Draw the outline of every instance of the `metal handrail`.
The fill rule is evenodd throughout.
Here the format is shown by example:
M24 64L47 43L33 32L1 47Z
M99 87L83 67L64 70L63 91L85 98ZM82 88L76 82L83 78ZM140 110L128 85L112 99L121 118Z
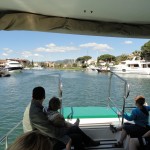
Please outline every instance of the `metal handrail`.
M8 137L18 126L22 123L22 119L20 122L18 122L16 126L14 126L11 130L7 132L8 133L4 135L0 140L0 145L5 139L5 149L9 148L8 147Z
M117 77L124 82L124 92L123 101L122 112L124 115L125 109L125 104L126 100L129 95L130 91L129 89L129 85L126 80L121 77L118 75L112 72L111 72L110 76L109 87L109 91L108 104L109 106L109 102L111 102L115 108L116 108L118 112L116 112L112 107L112 109L119 117L118 111L119 113L120 111L120 110L116 104L115 104L111 98L111 86L112 82L111 84L112 78L113 75ZM124 121L124 119L123 114L122 116L122 125Z
M53 73L49 75L58 75L59 81L58 85L59 84L58 86L59 92L59 97L61 100L62 96L62 81L61 74L59 73Z
M62 81L61 74L59 73L52 73L49 75L58 75L59 81L58 85L59 93L59 99L63 100L62 99Z
M58 75L59 80L58 83L59 96L59 100L60 98L61 104L60 113L63 114L62 103L62 92L63 94L62 87L63 87L61 74L59 73L54 73L50 75Z

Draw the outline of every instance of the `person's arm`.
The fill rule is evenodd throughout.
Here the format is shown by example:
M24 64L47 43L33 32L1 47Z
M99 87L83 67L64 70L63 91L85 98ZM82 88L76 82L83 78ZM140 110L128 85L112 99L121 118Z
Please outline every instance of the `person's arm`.
M66 125L66 123L64 119L61 115L57 115L53 120L54 121L52 121L55 126L60 127L65 127Z
M65 121L65 125L68 129L69 128L73 126L73 124L67 121Z
M123 115L125 119L129 121L133 121L135 118L134 111L134 109L130 115L129 115L125 113L124 115Z

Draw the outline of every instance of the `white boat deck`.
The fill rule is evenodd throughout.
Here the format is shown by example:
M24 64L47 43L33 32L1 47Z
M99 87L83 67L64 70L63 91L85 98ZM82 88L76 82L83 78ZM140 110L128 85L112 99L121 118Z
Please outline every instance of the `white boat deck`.
M93 150L97 149L98 150L102 149L105 150L117 150L115 149L119 150L117 149L122 150L127 149L127 146L124 146L126 148L116 148L114 147L114 143L117 143L117 141L119 137L120 133L115 134L111 132L110 128L109 127L110 124L108 124L102 125L104 124L90 127L81 127L83 131L93 139L95 140L99 140L101 144L99 145L101 146L93 147L88 147L87 149ZM125 144L126 145L126 141Z
M106 125L99 125L92 127L94 126L90 127L85 126L87 127L81 127L82 130L89 136L93 139L99 141L100 141L100 145L95 147L87 147L84 149L91 150L127 150L128 148L128 146L127 139L124 145L124 148L118 148L114 147L113 143L117 143L117 140L119 136L118 135L120 134L116 134L112 133L110 129L109 128L109 124L104 124ZM73 150L73 146L72 149Z

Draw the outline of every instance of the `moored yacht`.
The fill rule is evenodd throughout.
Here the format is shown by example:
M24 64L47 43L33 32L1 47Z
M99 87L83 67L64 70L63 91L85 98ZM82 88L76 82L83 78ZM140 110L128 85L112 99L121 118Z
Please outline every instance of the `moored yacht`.
M17 61L13 61L15 60L11 61L13 60L7 60L5 67L5 69L6 69L10 72L21 72L21 71L23 68L22 64L21 64Z
M150 62L146 62L145 60L136 60L136 57L135 57L131 60L130 60L120 61L122 62L118 65L117 65L110 67L110 71L117 73L121 73L136 74L141 74L150 75Z
M44 68L40 66L35 66L32 68L30 69L37 70L42 70Z

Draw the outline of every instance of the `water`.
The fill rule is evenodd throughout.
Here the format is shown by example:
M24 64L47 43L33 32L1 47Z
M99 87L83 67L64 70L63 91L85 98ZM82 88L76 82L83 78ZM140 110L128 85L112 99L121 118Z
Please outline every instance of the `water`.
M7 133L10 129L22 119L25 108L32 98L32 89L36 86L43 86L46 91L46 99L44 103L45 107L48 103L49 99L53 96L58 96L58 77L55 73L59 73L62 75L63 91L63 106L107 106L108 89L109 77L109 73L97 73L93 72L91 73L79 71L67 71L45 70L24 70L23 72L18 74L14 74L10 77L6 78L0 78L0 104L1 102L0 109L0 137ZM133 98L137 95L144 95L146 98L148 103L150 104L150 76L121 75L126 79L130 85L130 94L127 100L128 104L134 105ZM114 77L115 85L113 88L115 96L116 95L120 94L121 83Z

